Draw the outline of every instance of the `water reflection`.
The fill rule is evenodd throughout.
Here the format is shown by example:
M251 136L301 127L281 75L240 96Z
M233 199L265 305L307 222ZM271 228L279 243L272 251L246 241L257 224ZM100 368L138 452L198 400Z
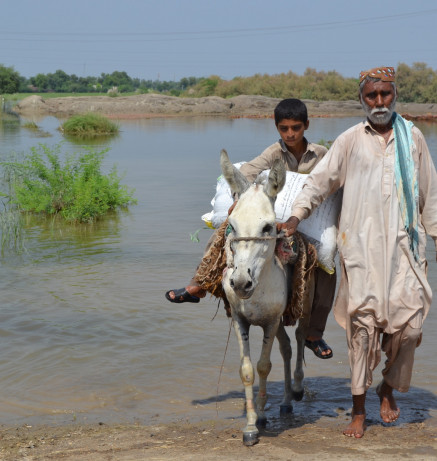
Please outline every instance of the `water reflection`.
M24 246L26 250L21 258L30 258L33 263L46 262L53 258L58 259L62 257L64 262L74 259L82 260L89 257L96 257L103 255L115 255L120 253L119 246L121 237L120 228L122 219L129 215L129 211L122 210L118 212L112 212L95 222L78 224L68 223L59 216L47 217L28 214L23 215L24 239Z
M95 147L93 146L104 147L109 147L114 140L120 136L120 134L105 135L85 136L76 136L70 135L63 133L64 139L73 145L84 146L88 146Z
M18 115L12 113L4 112L0 112L0 132L2 136L17 134L20 129L20 119Z

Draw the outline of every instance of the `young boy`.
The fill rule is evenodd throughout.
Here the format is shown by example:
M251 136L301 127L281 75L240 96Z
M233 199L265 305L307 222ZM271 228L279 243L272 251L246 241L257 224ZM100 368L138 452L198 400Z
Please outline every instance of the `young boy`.
M298 99L291 98L282 100L276 107L274 111L275 124L280 136L279 141L268 147L257 157L241 166L240 170L249 181L253 182L260 172L271 168L275 160L279 158L284 164L286 170L306 174L310 172L326 153L327 149L323 146L308 142L304 135L309 126L307 109L304 103ZM315 292L309 329L305 344L312 350L317 357L324 359L332 358L333 354L331 349L322 338L326 324L327 319L333 303L336 284L336 274L329 274L317 266L315 273ZM186 287L180 289L168 291L164 296L172 303L199 302L206 294L193 278Z

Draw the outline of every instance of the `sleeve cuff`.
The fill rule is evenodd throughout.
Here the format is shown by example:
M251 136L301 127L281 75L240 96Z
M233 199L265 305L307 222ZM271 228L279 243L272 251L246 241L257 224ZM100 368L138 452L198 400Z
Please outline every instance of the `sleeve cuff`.
M292 210L291 216L293 216L299 219L299 221L303 221L302 220L307 218L307 210L303 208L297 208Z

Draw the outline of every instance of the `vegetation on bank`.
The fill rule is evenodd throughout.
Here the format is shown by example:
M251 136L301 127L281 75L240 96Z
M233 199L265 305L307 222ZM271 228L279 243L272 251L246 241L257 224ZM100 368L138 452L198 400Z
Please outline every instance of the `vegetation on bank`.
M60 128L63 133L69 135L80 137L89 137L114 135L119 133L119 126L114 122L102 115L97 113L88 113L86 114L73 116L63 123Z
M284 73L271 75L267 74L259 74L249 77L236 77L230 80L225 80L218 76L184 78L176 82L132 78L125 72L116 71L111 74L102 74L98 77L81 77L67 74L60 69L51 74L39 74L28 79L21 76L11 68L0 65L0 93L38 93L50 97L54 92L66 95L87 94L102 94L115 96L120 95L151 92L184 97L219 96L227 98L239 95L260 95L278 98L294 97L319 101L331 100L336 101L357 99L358 77L346 78L335 71L318 71L309 67L302 76L291 71ZM400 102L437 103L437 72L424 63L415 63L411 66L400 62L396 69L396 76Z
M69 222L92 222L101 217L109 211L135 203L132 190L121 184L121 179L118 174L115 165L108 174L102 174L102 164L108 149L97 151L89 147L78 153L62 155L61 148L62 144L58 144L51 148L43 144L31 148L31 152L20 161L1 162L8 191L5 195L12 207L22 211L47 215L59 215Z
M356 100L358 91L358 78L344 78L337 71L321 72L308 68L303 75L298 75L292 71L276 75L258 74L251 77L237 77L231 80L223 80L216 75L203 80L194 86L190 92L192 96L204 96L213 95L227 98L245 94L252 95L260 95L278 98L296 97L302 99L310 99L318 101L335 101ZM431 103L437 101L437 72L430 68L424 63L416 63L410 66L400 63L396 70L396 82L399 94L399 102Z

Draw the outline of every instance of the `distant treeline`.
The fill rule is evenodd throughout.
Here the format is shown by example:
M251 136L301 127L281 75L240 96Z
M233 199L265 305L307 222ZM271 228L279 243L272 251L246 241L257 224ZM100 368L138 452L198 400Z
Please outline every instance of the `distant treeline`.
M224 80L217 76L212 76L197 83L190 91L193 96L199 96L214 95L226 98L244 94L251 95L261 95L278 98L287 98L291 97L321 101L334 100L338 101L349 100L358 100L358 78L345 78L335 71L326 72L308 68L302 76L291 71L287 73L273 75L259 74L249 77L237 77L231 80ZM423 63L414 63L411 67L401 62L396 69L396 83L399 95L399 101L404 102L431 103L437 102L437 72Z
M89 76L87 77L79 77L74 74L70 75L61 70L57 70L56 72L47 74L38 74L28 79L20 76L19 92L45 92L68 93L85 93L106 92L114 90L119 93L142 92L152 92L173 94L177 97L184 91L198 83L203 78L190 77L184 78L177 82L175 81L145 80L137 78L131 78L125 71L115 71L110 74L103 73L98 77Z
M124 71L116 71L110 74L103 73L98 77L79 77L73 74L69 75L61 70L47 74L38 74L27 79L21 76L12 68L0 65L0 93L31 92L81 93L112 92L112 94L137 92L142 93L152 92L185 97L218 96L227 98L239 95L260 95L278 98L286 98L293 97L320 101L333 100L357 100L358 78L345 78L335 71L318 71L309 67L302 76L292 72L271 75L267 74L259 74L249 77L236 77L231 80L224 80L218 76L202 77L189 77L176 81L145 80L131 77ZM405 102L432 103L437 102L437 72L424 63L415 63L411 66L400 62L396 69L396 79L400 101Z

